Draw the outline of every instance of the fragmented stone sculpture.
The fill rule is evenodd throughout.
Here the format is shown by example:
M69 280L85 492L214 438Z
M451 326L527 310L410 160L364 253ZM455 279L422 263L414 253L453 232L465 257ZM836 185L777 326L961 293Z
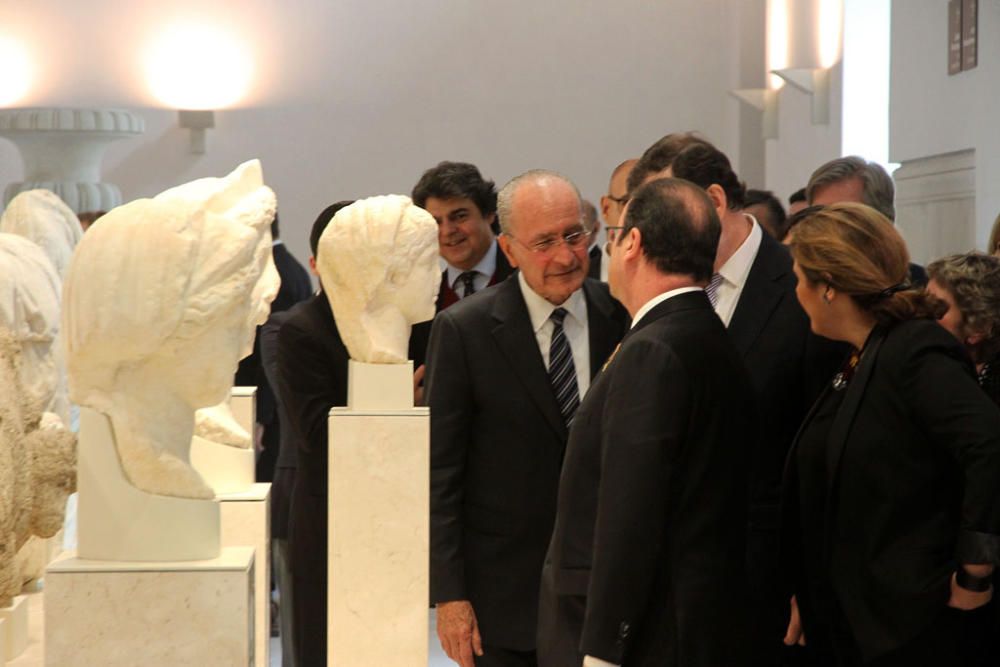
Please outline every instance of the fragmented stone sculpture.
M216 444L245 449L249 449L252 445L252 437L236 420L230 407L228 399L217 405L199 409L195 414L195 436Z
M41 405L22 385L21 346L9 331L0 328L0 607L9 606L20 591L23 581L15 556L30 536L50 537L56 534L63 524L66 498L75 489L76 447L75 436L65 429L57 416L42 412Z
M60 279L64 276L74 249L83 236L83 229L75 213L53 192L43 189L36 189L20 193L11 200L0 218L0 231L19 235L36 243L46 254L58 272Z
M59 361L61 355L56 344L60 322L60 280L51 262L37 245L24 237L7 233L0 233L0 328L7 330L19 344L21 356L22 386L43 409L57 414L68 424L69 407L65 377Z
M239 359L251 352L255 327L265 320L279 284L271 253L270 225L276 209L275 194L263 184L260 164L256 160L243 164L225 178L202 179L168 190L152 199L138 200L112 210L85 235L74 256L63 289L63 320L72 400L109 416L123 472L134 486L149 493L188 498L212 498L214 493L188 462L196 409L218 404L226 398Z
M333 310L339 332L352 359L366 363L406 363L411 325L433 318L435 301L440 282L436 223L428 212L414 205L407 196L389 195L361 200L338 211L320 238L317 263L324 289Z

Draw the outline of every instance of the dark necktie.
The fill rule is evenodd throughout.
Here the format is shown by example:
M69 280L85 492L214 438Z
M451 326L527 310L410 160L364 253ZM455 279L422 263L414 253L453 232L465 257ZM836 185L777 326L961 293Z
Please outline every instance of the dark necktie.
M459 275L458 279L463 285L464 289L462 297L467 297L475 293L476 291L474 283L474 279L478 273L477 271L465 271Z
M557 400L562 415L568 428L572 422L573 417L580 401L576 374L572 351L564 332L563 325L567 312L565 308L557 308L552 313L550 317L554 324L549 353L549 375Z
M713 308L717 306L719 296L718 295L718 289L723 280L723 276L718 273L714 273L709 283L705 289L705 291Z

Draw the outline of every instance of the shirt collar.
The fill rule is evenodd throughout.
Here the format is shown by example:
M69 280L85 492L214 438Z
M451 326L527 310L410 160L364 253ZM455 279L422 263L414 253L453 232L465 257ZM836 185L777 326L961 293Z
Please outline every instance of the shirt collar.
M280 245L284 245L283 240L279 239L273 239L272 242L272 247Z
M524 301L526 305L533 330L536 334L549 319L553 311L558 307L565 308L570 316L581 325L585 323L587 314L585 299L582 288L574 291L562 305L556 306L536 293L527 283L523 273L519 271L517 275L519 284Z
M490 279L495 274L497 253L498 252L496 239L494 238L482 259L470 270L480 273ZM453 288L460 275L465 271L447 263L448 284Z
M697 286L688 286L679 288L662 293L654 297L648 301L637 311L630 328L634 328L639 321L650 311L655 307L664 301L675 296L689 292L704 290Z
M762 231L760 226L752 215L745 214L752 226L748 236L740 246L717 272L731 285L742 286L745 282L762 241Z

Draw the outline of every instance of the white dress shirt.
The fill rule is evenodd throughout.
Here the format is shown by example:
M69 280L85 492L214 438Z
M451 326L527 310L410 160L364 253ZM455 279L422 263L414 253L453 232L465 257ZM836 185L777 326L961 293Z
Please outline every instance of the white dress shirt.
M579 397L582 401L590 385L589 330L586 299L581 288L575 291L560 307L565 308L568 314L563 323L564 334L572 350L574 366L576 372ZM523 274L518 271L518 280L545 367L549 369L549 354L554 324L549 317L557 307L533 291L526 281Z
M484 256L471 270L477 272L472 281L477 293L487 287L496 269L498 245L494 239ZM448 283L461 300L464 296L464 286L458 278L465 271L446 263Z
M728 327L738 302L749 273L760 247L763 231L752 215L744 214L748 218L752 225L750 233L741 245L719 270L722 280L716 292L718 298L715 307L716 311L724 325Z

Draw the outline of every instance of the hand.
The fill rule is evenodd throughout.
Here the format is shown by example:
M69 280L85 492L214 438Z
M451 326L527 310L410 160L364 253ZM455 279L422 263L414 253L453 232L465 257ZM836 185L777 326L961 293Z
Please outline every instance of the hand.
M414 371L413 378L413 402L414 406L422 406L424 403L424 387L422 385L426 369L426 365L422 364Z
M483 656L482 643L474 611L470 602L466 600L459 600L437 604L437 633L442 647L448 656L462 667L474 667L474 655Z
M790 646L797 645L802 646L806 646L806 638L802 627L800 614L796 597L792 596L790 602L790 606L791 612L788 627L783 641L785 645Z
M951 593L948 602L948 606L965 611L974 610L987 604L991 599L993 595L993 587L991 586L988 590L981 592L970 591L959 586L956 581L956 576L953 572L950 582ZM970 573L977 574L972 572L970 566ZM976 576L984 576L985 574Z

